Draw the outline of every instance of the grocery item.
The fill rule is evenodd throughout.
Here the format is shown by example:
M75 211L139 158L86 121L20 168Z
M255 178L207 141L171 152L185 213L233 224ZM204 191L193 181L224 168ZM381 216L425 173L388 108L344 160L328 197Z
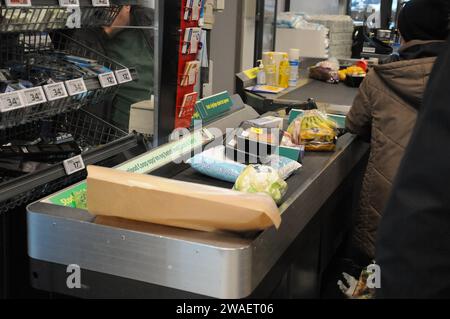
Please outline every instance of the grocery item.
M278 229L282 221L279 210L271 198L266 194L248 194L227 189L183 182L149 175L128 173L114 169L93 166L89 166L87 182L88 210L92 215L124 218L125 219L181 228L212 232L217 231L229 231L240 232L259 231L274 226Z
M302 167L302 165L296 161L290 159L285 157L274 154L267 157L262 160L262 163L273 168L273 169L277 170L279 174L282 179L286 180L293 174Z
M278 86L277 75L277 67L273 53L269 53L268 58L268 63L265 64L266 84L269 86Z
M292 87L296 87L298 83L299 73L300 59L299 61L300 56L300 52L299 49L290 49L289 54L290 75L289 80L289 86Z
M225 155L225 146L218 146L195 156L187 161L191 166L194 170L200 173L226 182L235 183L237 179L244 169L245 169L246 165L227 159Z
M310 110L305 112L294 120L290 125L287 131L291 138L291 142L294 144L301 144L305 145L305 151L331 151L335 150L338 131L337 123L330 119L329 119L327 115L317 110Z
M269 195L277 204L281 203L282 198L286 192L288 187L287 183L281 178L277 170L269 166L259 165L249 165L242 173L239 177L234 186L234 190L249 193L264 193Z
M290 64L289 59L287 54L285 54L284 53L282 62L280 63L279 78L279 86L283 88L287 88L289 87L290 75Z
M257 85L265 85L266 83L266 77L265 68L262 60L257 61L260 63L258 68L257 79Z

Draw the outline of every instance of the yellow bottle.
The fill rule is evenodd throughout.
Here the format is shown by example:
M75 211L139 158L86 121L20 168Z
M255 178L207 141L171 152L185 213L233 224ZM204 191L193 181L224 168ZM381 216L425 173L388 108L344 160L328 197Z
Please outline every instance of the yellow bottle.
M279 86L283 88L287 88L289 87L290 69L289 59L288 54L283 54L283 59L280 63L279 72Z

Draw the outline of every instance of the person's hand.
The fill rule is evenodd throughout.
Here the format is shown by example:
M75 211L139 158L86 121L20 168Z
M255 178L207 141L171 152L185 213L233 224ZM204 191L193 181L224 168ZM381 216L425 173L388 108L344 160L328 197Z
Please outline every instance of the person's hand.
M353 298L356 289L358 284L358 280L346 273L343 273L343 277L346 282L345 285L343 281L339 280L337 284L341 291L349 298Z

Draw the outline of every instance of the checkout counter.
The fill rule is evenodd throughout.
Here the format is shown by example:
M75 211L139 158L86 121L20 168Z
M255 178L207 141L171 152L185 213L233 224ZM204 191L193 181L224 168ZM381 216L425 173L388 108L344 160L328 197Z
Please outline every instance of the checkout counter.
M353 208L358 194L355 181L361 173L368 147L349 133L339 139L336 152L326 153L307 153L302 168L287 180L289 188L280 207L282 218L281 227L277 230L273 227L261 232L248 234L218 233L209 233L134 222L114 222L98 224L92 215L85 211L55 204L52 200L70 192L73 187L32 204L28 207L28 251L31 264L30 275L32 286L37 289L59 294L84 298L259 298L318 298L320 294L321 277L350 227ZM140 167L142 173L231 189L233 185L198 174L185 164L176 164L169 160L162 159L161 154L178 148L180 157L188 158L193 150L205 146L221 136L213 136L209 130L213 128L221 129L238 127L243 121L258 118L258 114L253 108L243 103L239 96L234 96L234 109L197 133L198 140L180 147L184 140L161 146L118 167ZM69 290L66 283L68 276L67 265L80 265L82 288Z

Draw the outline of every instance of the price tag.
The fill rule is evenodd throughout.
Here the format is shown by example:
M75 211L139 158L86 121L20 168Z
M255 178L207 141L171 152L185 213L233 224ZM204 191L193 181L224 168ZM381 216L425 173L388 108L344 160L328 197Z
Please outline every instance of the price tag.
M59 81L59 83L50 84L46 85L43 87L48 101L52 101L67 97L68 97L68 94L66 89L63 83Z
M64 167L67 175L71 175L75 173L85 169L85 165L81 155L79 155L72 158L68 159L63 162Z
M105 88L117 85L117 81L115 76L113 72L108 72L106 73L105 73L98 75L99 80L102 87L103 88Z
M38 104L45 103L47 100L44 93L44 92L41 86L33 88L27 89L21 91L24 98L24 101L27 106L30 106Z
M109 7L110 5L110 1L108 0L92 0L92 6L95 7Z
M80 5L79 0L59 0L59 5L62 7L79 7Z
M77 78L79 79L68 80L70 81L65 81L65 84L69 95L72 96L88 92L84 81L83 78Z
M130 72L128 68L124 69L115 71L116 79L117 77L117 82L120 84L132 81L133 80Z
M0 94L0 111L3 112L11 111L11 110L24 107L26 106L24 102L23 96L21 95L19 91L13 91L15 92L3 93L5 94Z
M6 7L28 7L32 6L31 0L5 0L6 4Z

